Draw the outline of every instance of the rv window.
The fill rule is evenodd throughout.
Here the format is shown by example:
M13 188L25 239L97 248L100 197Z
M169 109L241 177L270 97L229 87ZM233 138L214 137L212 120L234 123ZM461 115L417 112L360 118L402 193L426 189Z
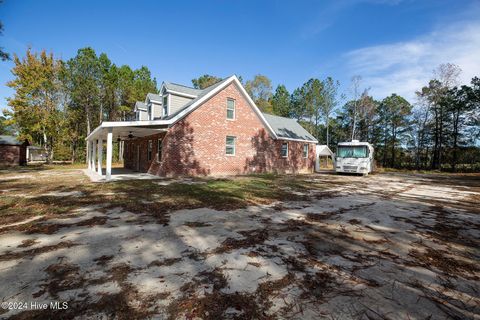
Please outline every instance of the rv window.
M343 158L364 158L368 157L367 147L365 146L339 146L338 149L338 157Z

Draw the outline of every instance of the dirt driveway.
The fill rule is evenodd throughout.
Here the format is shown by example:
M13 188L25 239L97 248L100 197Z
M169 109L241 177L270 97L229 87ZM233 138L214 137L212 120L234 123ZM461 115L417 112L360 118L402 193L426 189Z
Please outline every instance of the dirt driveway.
M175 181L174 190L183 190L186 206L170 206L160 214L151 214L150 206L171 196L171 190L150 188L145 192L140 182L122 190L91 184L83 178L78 170L44 172L8 173L0 175L0 211L17 210L29 219L8 218L0 226L0 301L10 303L29 303L26 310L0 309L0 318L25 319L73 318L164 319L285 319L480 319L480 176L380 174L367 177L323 175L294 176L285 184L277 184L277 176L265 179L266 189L271 184L281 192L273 199L229 207L225 199L237 204L243 199L236 193L227 193L224 180L221 187L210 188L212 205L189 201L201 197L211 182L207 180ZM68 308L61 310L35 310L31 302L48 304L54 301L67 302ZM43 182L55 177L63 182L54 188L37 193ZM64 182L76 179L90 189L69 186ZM121 193L129 195L120 202L115 201ZM36 198L35 206L30 202L17 202Z

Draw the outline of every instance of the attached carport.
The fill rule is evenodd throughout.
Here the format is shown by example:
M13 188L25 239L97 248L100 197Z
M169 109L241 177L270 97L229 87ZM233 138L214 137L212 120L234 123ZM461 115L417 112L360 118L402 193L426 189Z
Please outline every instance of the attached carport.
M103 155L103 145L106 140L106 161L105 180L111 180L112 174L113 138L121 141L153 135L168 130L168 125L167 121L161 120L154 120L152 121L135 121L113 122L104 122L88 135L86 139L87 143L87 156L88 170L91 173L97 173L103 179L102 163Z

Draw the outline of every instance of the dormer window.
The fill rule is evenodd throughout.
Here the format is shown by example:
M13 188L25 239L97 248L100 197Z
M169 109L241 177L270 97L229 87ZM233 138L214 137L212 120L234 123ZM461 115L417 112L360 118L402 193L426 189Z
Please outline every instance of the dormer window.
M234 120L235 118L235 101L236 100L228 98L230 99L227 99L227 119L230 120Z
M148 105L148 116L149 120L153 120L152 104L150 102Z
M168 95L164 95L163 98L163 117L168 116Z

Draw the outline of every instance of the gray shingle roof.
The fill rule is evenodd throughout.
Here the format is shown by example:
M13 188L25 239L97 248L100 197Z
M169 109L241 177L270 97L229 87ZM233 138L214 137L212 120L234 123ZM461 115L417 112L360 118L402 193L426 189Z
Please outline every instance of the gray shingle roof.
M137 101L135 104L135 109L146 110L147 110L147 107L145 103L143 102Z
M161 102L162 100L161 96L157 94L152 93L148 93L147 96L148 99Z
M318 141L307 131L294 119L287 118L273 115L264 113L263 114L266 120L270 125L280 139L283 138L303 140L315 142Z
M190 95L197 96L203 92L204 90L192 88L187 86L182 85L168 82L165 82L164 84L166 89L172 91L178 92Z
M317 145L316 148L316 155L319 156L334 156L334 154L331 150L327 145Z
M0 145L23 145L24 141L21 141L16 138L17 137L6 135L0 135Z

